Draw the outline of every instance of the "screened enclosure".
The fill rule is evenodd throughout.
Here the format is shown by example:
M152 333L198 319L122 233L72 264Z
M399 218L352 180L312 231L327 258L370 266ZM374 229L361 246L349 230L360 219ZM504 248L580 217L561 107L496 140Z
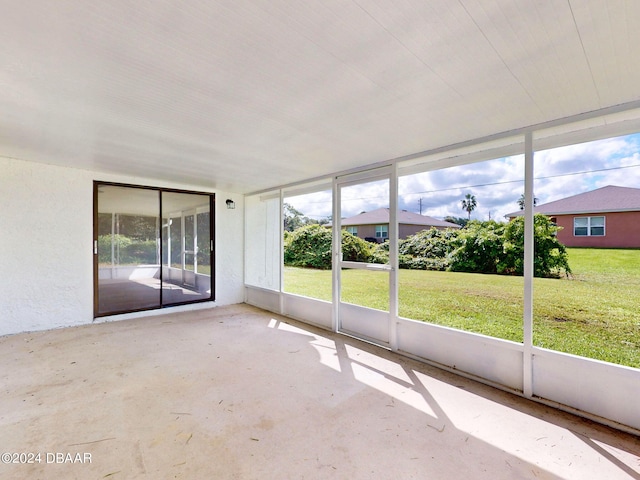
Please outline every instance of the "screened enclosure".
M575 132L584 126L579 123L553 126L399 160L360 171L339 173L327 178L246 196L246 302L371 342L540 401L638 427L634 408L617 400L636 396L640 369L639 319L635 291L640 283L640 250L633 248L570 248L562 242L569 237L610 238L618 218L629 218L620 237L626 242L640 239L632 214L639 206L619 199L613 212L604 205L573 207L573 211L544 215L545 205L612 185L624 192L636 192L640 176L640 135L634 125L613 135L607 130L576 142ZM399 236L398 212L406 211L458 224L461 229L425 230L405 238ZM344 218L387 209L389 218L354 228L340 224Z

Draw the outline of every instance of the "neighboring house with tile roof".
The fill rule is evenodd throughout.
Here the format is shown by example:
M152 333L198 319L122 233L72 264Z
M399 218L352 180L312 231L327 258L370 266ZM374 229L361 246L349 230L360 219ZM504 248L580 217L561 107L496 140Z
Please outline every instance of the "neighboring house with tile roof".
M380 243L387 239L389 235L389 208L380 208L367 212L363 212L354 216L342 219L341 224L342 228L346 228L349 232L363 239L375 240ZM461 228L457 224L418 214L403 210L398 213L397 219L399 226L399 238L405 238L420 231L432 228L441 229L451 228L456 229Z
M640 189L636 188L613 186L607 186L534 207L534 212L544 214L550 217L554 223L563 228L558 232L558 240L563 244L570 247L621 248L640 248ZM505 215L511 219L523 215L523 210Z

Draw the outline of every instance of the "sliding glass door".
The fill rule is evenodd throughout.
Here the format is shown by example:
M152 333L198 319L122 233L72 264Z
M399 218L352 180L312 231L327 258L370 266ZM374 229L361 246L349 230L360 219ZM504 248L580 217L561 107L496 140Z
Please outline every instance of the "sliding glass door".
M211 253L213 249L213 239L211 235L211 218L209 200L210 195L172 192L162 192L163 228L163 257L162 280L162 297L163 305L182 303L198 300L208 300L211 296Z
M213 195L95 182L94 187L94 315L99 316L158 308L165 306L201 301L214 300L211 276L213 269Z

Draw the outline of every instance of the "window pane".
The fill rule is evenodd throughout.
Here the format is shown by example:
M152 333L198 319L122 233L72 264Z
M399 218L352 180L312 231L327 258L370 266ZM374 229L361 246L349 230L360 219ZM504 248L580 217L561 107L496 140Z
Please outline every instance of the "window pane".
M379 238L388 238L388 228L385 224L385 226L376 226L376 237Z
M574 218L574 235L579 236L584 236L588 235L588 218L584 217L577 217L579 218Z
M605 234L604 223L604 217L590 217L590 235L595 236L602 236Z
M158 307L160 303L160 294L159 227L158 223L159 203L159 192L153 190L98 184L98 199L97 203L98 227L97 236L98 258L97 314L102 315Z
M207 207L207 211L199 211L197 215L197 272L200 274L211 275L211 239L209 234L210 230L210 213Z
M163 305L177 304L212 298L211 277L211 266L210 243L211 235L210 226L209 195L172 192L162 192L162 218L170 221L163 221L163 246L166 250L163 265L162 300Z

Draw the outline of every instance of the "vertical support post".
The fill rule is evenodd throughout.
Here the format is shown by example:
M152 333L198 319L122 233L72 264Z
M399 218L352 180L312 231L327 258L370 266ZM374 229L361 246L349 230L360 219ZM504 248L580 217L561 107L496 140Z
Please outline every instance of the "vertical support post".
M525 220L524 233L524 300L523 323L523 395L529 398L533 396L533 291L534 261L534 207L533 203L534 169L533 133L528 131L525 135L525 190L524 194L525 202L524 216Z
M399 239L398 214L398 166L394 163L390 177L389 196L389 261L391 269L389 273L389 345L392 351L398 351L397 329L398 321L398 268L399 264L398 259L398 243Z
M339 315L339 308L341 288L341 217L341 192L337 180L334 176L332 184L332 197L333 201L332 210L332 299L332 331L338 332L340 328Z
M162 238L163 232L162 227L163 205L163 196L162 191L158 191L158 213L156 219L156 225L160 225L156 230L158 236L159 252L160 259L159 260L159 280L160 284L159 295L159 303L161 307L165 303L163 302L164 282L164 277L162 265ZM167 271L168 276L170 271Z
M282 188L279 191L279 250L280 254L279 271L279 313L283 315L285 314L284 297L284 232L284 222L285 218L284 213L284 192Z
M181 266L182 272L181 276L183 285L185 282L186 258L186 226L184 210L180 212L181 226L181 238L180 243L181 247Z
M243 297L244 303L248 303L247 275L247 267L249 259L247 248L247 232L248 214L249 208L247 198L248 198L245 194L243 202L243 229L242 248L244 261L243 262L243 271L242 275L243 279ZM212 268L212 281L214 277L214 271ZM213 258L213 242L211 248Z
M116 241L115 233L116 229L116 213L112 212L111 221L111 279L116 278L116 268L115 270L116 262L116 253L115 249Z

